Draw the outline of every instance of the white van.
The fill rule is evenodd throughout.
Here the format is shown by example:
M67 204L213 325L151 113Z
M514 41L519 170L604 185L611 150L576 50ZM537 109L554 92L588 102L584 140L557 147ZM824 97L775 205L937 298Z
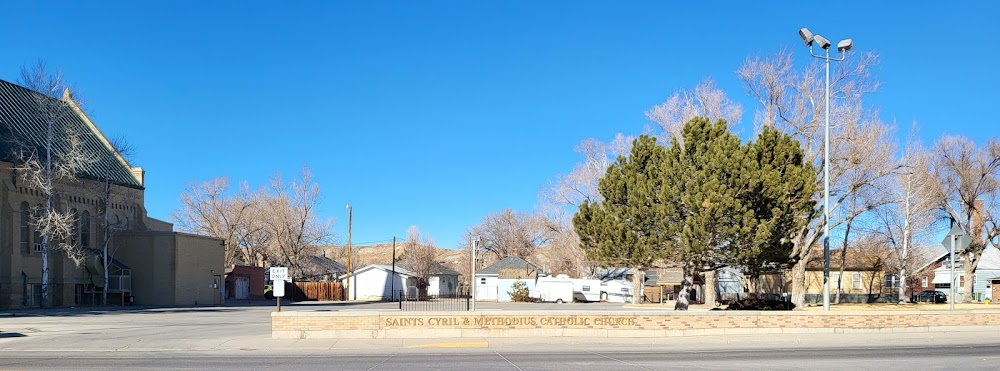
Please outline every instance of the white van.
M574 297L574 282L570 279L546 277L542 277L537 280L534 290L529 293L534 300L542 302L552 302L559 303L572 302Z

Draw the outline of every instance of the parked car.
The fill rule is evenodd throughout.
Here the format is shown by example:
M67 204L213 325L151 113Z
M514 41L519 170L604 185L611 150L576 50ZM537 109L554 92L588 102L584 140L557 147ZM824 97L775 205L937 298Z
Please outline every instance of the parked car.
M915 295L914 302L942 303L947 303L947 295L941 291L933 290L925 290Z

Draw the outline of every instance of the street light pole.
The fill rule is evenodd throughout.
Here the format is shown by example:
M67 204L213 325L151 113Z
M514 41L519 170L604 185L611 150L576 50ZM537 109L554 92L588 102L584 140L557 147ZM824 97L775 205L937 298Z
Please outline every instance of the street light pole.
M346 291L347 301L352 300L350 288L351 288L351 275L352 271L351 258L351 240L352 218L352 206L349 204L347 204L347 208L349 212L349 225L347 245L347 270Z
M476 309L476 288L475 283L476 263L476 254L478 247L479 240L478 236L472 238L471 245L471 264L469 281L470 285L470 298L471 296L470 310L474 312Z
M823 220L824 228L823 241L824 263L823 296L823 307L825 312L830 311L830 254L829 233L830 215L829 198L830 178L829 174L830 122L830 61L844 61L847 52L853 47L852 39L846 39L839 42L837 47L842 56L838 58L830 58L830 41L819 35L813 35L807 28L803 28L798 32L803 41L810 49L810 56L825 60L825 127L824 150L824 213ZM814 53L812 48L815 41L825 51L825 55L818 55Z
M824 151L824 237L823 241L824 257L824 274L823 301L824 311L830 311L830 260L829 227L830 221L829 212L829 167L830 129L829 125L830 117L830 67L829 48L825 48L825 67L826 72L825 85L825 128ZM842 276L837 279L843 280ZM840 287L840 281L837 286Z

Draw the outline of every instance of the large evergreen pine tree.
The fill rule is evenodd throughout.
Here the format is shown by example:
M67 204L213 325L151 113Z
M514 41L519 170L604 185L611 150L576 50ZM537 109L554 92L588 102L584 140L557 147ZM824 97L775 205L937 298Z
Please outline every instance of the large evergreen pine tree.
M667 149L657 144L655 138L644 136L637 138L629 158L620 157L599 182L599 190L605 201L599 203L585 202L572 220L590 260L609 265L641 268L662 260L683 266L684 278L675 309L686 311L694 275L726 265L742 266L751 277L756 278L763 269L787 263L791 245L788 238L805 225L805 216L814 209L811 198L815 185L815 171L804 159L797 141L766 127L754 142L743 145L722 120L713 123L704 118L694 118L683 128L683 142L673 141Z
M721 251L732 243L732 237L746 232L748 221L752 219L752 213L740 197L745 190L744 184L748 181L746 157L739 138L728 131L725 121L720 120L714 123L705 118L696 118L687 123L683 131L683 143L673 141L667 151L666 164L663 168L664 185L663 200L668 206L671 223L680 227L672 246L668 246L667 257L682 266L684 279L674 309L687 310L694 275L705 269L712 269L725 263L725 256Z
M585 201L574 216L573 222L581 241L581 245L590 260L606 265L632 267L637 270L634 276L635 294L634 301L638 300L641 273L639 269L649 265L663 257L665 243L673 234L665 216L665 204L659 199L663 180L661 176L665 151L663 147L657 144L655 138L644 135L637 139L628 158L621 156L609 168L606 174L599 182L599 190L605 200L598 202Z

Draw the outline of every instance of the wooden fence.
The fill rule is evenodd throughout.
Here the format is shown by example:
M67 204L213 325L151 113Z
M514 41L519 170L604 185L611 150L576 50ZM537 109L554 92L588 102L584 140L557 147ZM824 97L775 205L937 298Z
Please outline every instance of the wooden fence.
M340 301L344 300L343 295L343 289L341 284L337 282L294 282L294 287L291 287L291 300L300 301Z

